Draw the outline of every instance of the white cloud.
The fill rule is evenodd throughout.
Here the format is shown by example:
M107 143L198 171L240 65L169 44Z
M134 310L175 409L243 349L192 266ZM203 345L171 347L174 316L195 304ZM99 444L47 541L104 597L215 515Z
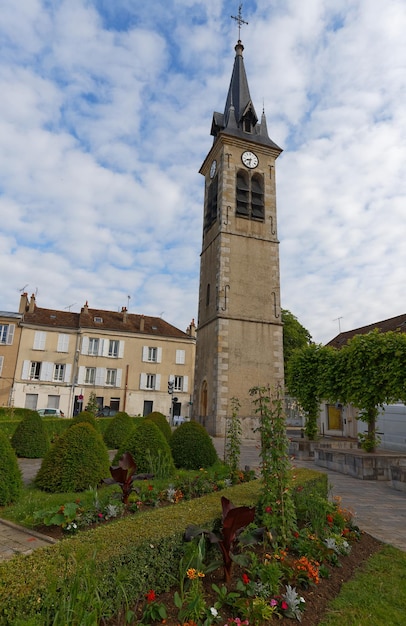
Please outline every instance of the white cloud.
M182 329L197 315L199 262L203 207L203 180L197 172L212 143L210 132L212 111L223 111L234 59L237 25L231 18L239 8L227 1L154 0L154 12L147 3L72 0L50 3L45 0L4 1L2 6L0 64L0 211L2 219L0 254L3 310L16 310L21 287L38 293L39 306L78 309L89 299L90 306L115 309L127 304L129 294L131 311L160 315ZM318 341L329 341L341 329L346 330L405 312L403 270L406 260L403 231L406 183L403 171L406 154L406 52L404 44L406 17L403 1L353 0L276 0L247 0L242 8L249 25L241 27L246 71L257 114L265 106L270 137L285 150L277 162L278 233L280 238L282 305L292 311Z

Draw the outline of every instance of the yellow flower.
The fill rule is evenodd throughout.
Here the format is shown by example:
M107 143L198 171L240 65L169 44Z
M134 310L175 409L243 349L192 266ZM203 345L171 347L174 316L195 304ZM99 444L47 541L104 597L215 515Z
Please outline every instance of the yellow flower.
M188 578L191 580L197 578L197 570L193 568L189 568L186 573Z

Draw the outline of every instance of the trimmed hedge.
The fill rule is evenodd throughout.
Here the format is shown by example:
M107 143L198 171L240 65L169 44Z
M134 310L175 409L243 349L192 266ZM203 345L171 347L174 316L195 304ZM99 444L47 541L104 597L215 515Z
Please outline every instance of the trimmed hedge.
M126 412L119 412L112 418L110 418L110 422L103 435L103 438L106 444L109 449L117 449L122 445L124 441L135 428L133 418L129 416Z
M11 444L19 458L43 458L50 448L50 444L47 432L40 415L35 411L29 411L18 425L11 439Z
M117 464L123 453L127 451L131 453L137 466L137 473L151 473L158 477L163 478L171 475L174 470L174 465L169 445L158 426L148 419L144 419L124 441L114 457L113 464Z
M6 435L0 431L0 506L4 506L16 501L21 493L23 483L21 474L16 455Z
M218 460L218 456L211 438L204 427L199 423L195 421L191 421L182 423L173 433L170 444L174 461L177 468L194 469L206 468L210 467Z
M163 434L168 442L169 444L172 436L172 430L167 419L166 419L165 415L159 412L153 412L144 417L156 424Z
M50 547L38 549L30 555L19 555L7 562L0 563L0 626L9 625L19 619L26 619L39 614L44 615L57 609L61 586L67 589L75 576L85 575L87 563L94 559L98 575L98 592L101 599L108 604L110 614L116 613L127 600L130 604L152 587L158 593L167 591L173 582L173 573L177 571L183 551L183 532L190 523L211 529L218 525L221 514L220 498L223 494L237 506L256 504L262 483L258 480L232 487L192 501L186 501L173 506L156 509L100 527L67 539ZM315 471L306 470L307 480L319 481L319 491L327 494L327 476ZM296 470L297 482L301 483L302 470Z
M88 411L82 411L75 416L70 420L69 427L73 426L80 423L88 423L95 429L97 429L96 420L94 414Z
M89 423L83 422L72 426L58 439L44 458L35 480L35 485L42 490L54 493L72 492L79 492L98 485L102 479L108 476L110 463L107 449L101 436Z

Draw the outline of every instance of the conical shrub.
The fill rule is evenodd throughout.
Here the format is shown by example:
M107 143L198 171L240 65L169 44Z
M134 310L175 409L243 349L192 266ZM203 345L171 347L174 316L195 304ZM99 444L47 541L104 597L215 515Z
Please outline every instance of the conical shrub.
M166 419L165 415L159 412L152 412L146 416L146 418L156 424L163 434L168 442L169 443L172 435L172 431L167 419Z
M105 443L109 449L118 449L122 445L124 441L131 433L135 426L133 418L129 416L126 412L118 412L111 420L103 436Z
M71 427L79 423L83 423L84 422L88 423L94 427L95 429L97 428L96 424L96 420L92 412L87 411L83 411L79 413L78 413L71 421L69 425Z
M137 473L151 473L158 478L162 478L170 476L174 470L174 466L170 448L168 443L159 428L154 423L145 418L125 440L115 456L113 463L117 463L124 452L130 452L137 466Z
M16 501L21 493L23 483L21 474L16 455L6 435L0 430L0 506L6 506Z
M109 476L109 468L110 464L107 449L101 436L90 424L84 422L75 425L65 431L52 447L44 459L35 481L36 486L45 491L56 493L84 491L90 487L96 487L104 477Z
M36 411L28 411L17 427L11 439L11 444L15 451L18 457L31 458L43 458L49 450L50 446L49 438L45 427L41 417Z
M177 468L194 469L206 468L210 467L218 460L218 456L210 436L202 425L194 421L190 421L182 424L173 432L170 445L174 462Z

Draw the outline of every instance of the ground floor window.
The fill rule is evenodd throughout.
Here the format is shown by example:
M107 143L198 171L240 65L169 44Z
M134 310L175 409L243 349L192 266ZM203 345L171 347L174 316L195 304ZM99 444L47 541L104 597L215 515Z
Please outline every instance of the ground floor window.
M149 415L153 410L153 401L148 400L144 400L143 411L143 416Z
M35 410L37 409L38 401L38 394L26 394L25 403L25 408Z

